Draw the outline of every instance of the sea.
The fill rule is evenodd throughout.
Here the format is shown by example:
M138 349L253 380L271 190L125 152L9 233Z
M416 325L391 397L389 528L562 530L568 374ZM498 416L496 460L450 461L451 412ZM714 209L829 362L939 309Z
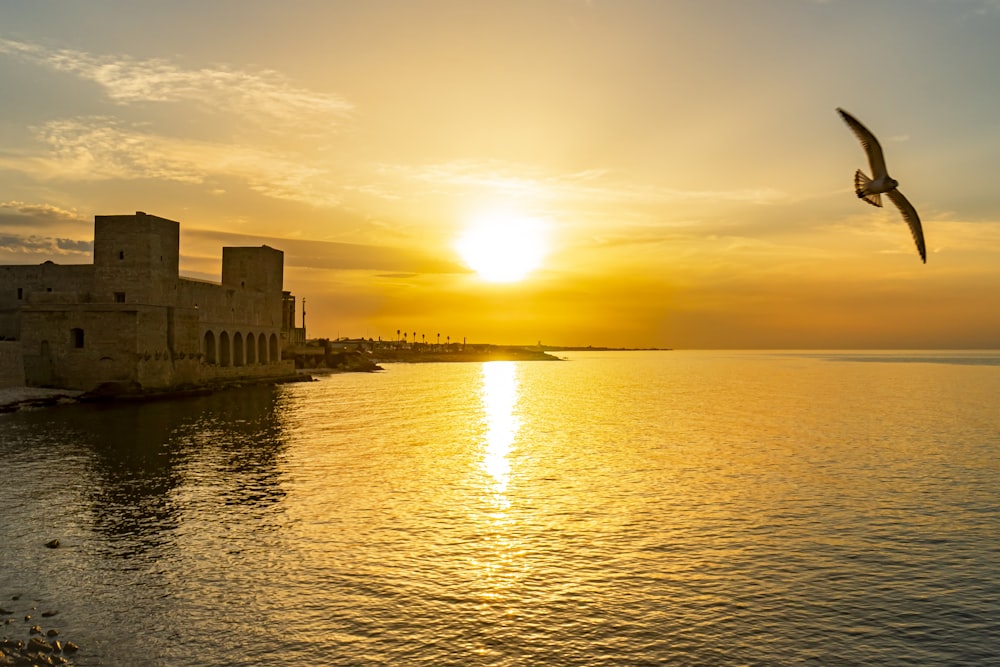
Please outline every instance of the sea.
M547 665L1000 665L1000 351L589 351L557 353L560 362L386 364L384 372L319 376L314 382L233 389L211 395L129 404L75 404L0 415L0 609L0 636L26 639L33 624L79 646L75 665Z

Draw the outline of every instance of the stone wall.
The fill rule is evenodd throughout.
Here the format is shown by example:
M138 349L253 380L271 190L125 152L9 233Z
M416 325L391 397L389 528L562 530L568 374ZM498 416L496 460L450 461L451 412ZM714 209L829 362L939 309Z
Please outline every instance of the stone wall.
M90 265L61 265L49 262L37 265L16 265L0 266L0 339L19 339L21 328L21 310L34 299L46 299L51 294L76 294L83 293L88 294L93 283L94 267Z
M21 349L21 343L18 341L0 341L0 388L7 387L17 387L25 385L24 367Z
M24 314L22 347L27 385L88 390L106 382L137 382L135 359L137 332L137 319L135 310L110 304L101 307L79 304L52 304L43 308L25 309Z
M268 299L266 294L245 288L234 288L206 282L179 279L177 304L197 308L201 325L206 329L221 329L242 326L256 327L276 332L280 331L280 305L276 308L268 308Z

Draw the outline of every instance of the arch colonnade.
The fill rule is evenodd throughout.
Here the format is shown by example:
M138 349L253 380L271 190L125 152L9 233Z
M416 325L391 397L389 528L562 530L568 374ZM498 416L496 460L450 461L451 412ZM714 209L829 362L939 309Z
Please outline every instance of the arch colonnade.
M202 335L202 350L204 363L223 367L236 366L263 365L280 361L280 352L277 334L236 332L232 334L225 330L216 335L215 331L209 330Z

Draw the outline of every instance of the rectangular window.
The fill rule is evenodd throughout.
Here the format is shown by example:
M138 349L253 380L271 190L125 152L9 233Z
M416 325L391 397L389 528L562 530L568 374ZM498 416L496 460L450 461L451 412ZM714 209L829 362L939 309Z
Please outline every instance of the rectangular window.
M119 259L122 260L124 259L124 252L125 251L121 250L119 252Z
M126 299L125 298L125 293L123 292L115 292L114 295L114 301L117 303L125 303Z
M84 331L79 328L72 328L71 331L71 343L73 347L79 349L84 347Z
M18 301L23 299L23 288L19 287L17 289L17 297Z

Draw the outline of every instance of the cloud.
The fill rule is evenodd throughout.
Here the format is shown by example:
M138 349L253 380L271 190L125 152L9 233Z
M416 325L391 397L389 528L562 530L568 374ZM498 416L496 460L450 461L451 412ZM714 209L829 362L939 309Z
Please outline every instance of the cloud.
M0 167L28 171L35 177L86 181L117 179L151 179L202 184L217 178L236 178L245 181L250 189L266 196L318 205L337 205L339 200L330 188L330 174L324 169L308 165L297 159L267 149L161 136L107 117L88 117L53 121L35 129L40 140L51 148L51 157L29 160L0 160Z
M232 181L242 181L250 190L268 197L320 206L340 207L342 200L330 183L342 181L331 174L331 166L294 147L310 150L315 147L314 137L327 132L352 114L353 106L340 96L299 88L272 70L248 72L225 67L186 69L164 59L142 60L125 56L103 56L70 49L49 49L40 45L0 38L0 54L96 83L115 106L108 109L109 114L59 118L31 128L47 152L40 154L24 150L0 155L0 168L23 173L40 180L88 181L145 179L207 185L208 192L216 194L232 191ZM229 130L210 139L193 138L190 132L168 125L165 118L148 110L148 103L183 105L184 109L169 114L169 119L190 118L193 109ZM132 105L140 121L129 121L115 108ZM241 133L241 139L218 139L224 134ZM212 121L198 124L199 128L212 127Z
M31 235L26 236L14 234L0 235L0 257L7 259L14 259L27 257L36 258L48 257L91 258L93 250L93 242L87 241Z
M59 72L69 73L97 84L114 103L124 105L146 102L181 102L192 103L203 109L236 115L242 118L253 120L262 127L294 121L301 127L304 120L324 119L331 121L349 116L354 106L341 96L307 90L295 86L279 73L269 70L250 72L236 70L225 66L185 69L165 59L142 60L122 55L97 55L70 49L48 49L39 45L0 38L0 53Z
M76 240L60 238L55 239L56 246L59 250L70 254L77 253L82 253L89 254L93 252L93 241L88 241Z
M327 270L357 270L382 272L399 276L432 273L444 274L467 273L468 269L455 262L407 248L398 247L257 236L198 229L184 229L184 237L227 246L254 246L267 245L285 252L285 267Z
M35 204L13 200L0 201L0 226L29 224L33 226L52 224L63 224L67 222L88 222L78 212L61 208L50 204Z
M664 185L616 180L614 173L601 169L590 169L560 174L554 174L532 166L505 163L497 160L476 160L469 159L409 167L382 165L381 172L392 171L410 180L434 185L486 190L507 196L567 202L632 203L661 203L691 201L733 202L759 204L771 204L790 199L789 194L769 188L749 188L725 190L686 190L671 188Z
M88 259L92 258L93 244L91 240L83 240L36 233L42 229L47 229L58 234L79 227L82 232L85 228L88 235L92 235L92 222L83 219L76 211L68 210L49 204L37 204L11 200L0 202L0 228L6 231L0 238L0 262L43 261L50 258ZM31 230L31 233L16 233L18 229Z

